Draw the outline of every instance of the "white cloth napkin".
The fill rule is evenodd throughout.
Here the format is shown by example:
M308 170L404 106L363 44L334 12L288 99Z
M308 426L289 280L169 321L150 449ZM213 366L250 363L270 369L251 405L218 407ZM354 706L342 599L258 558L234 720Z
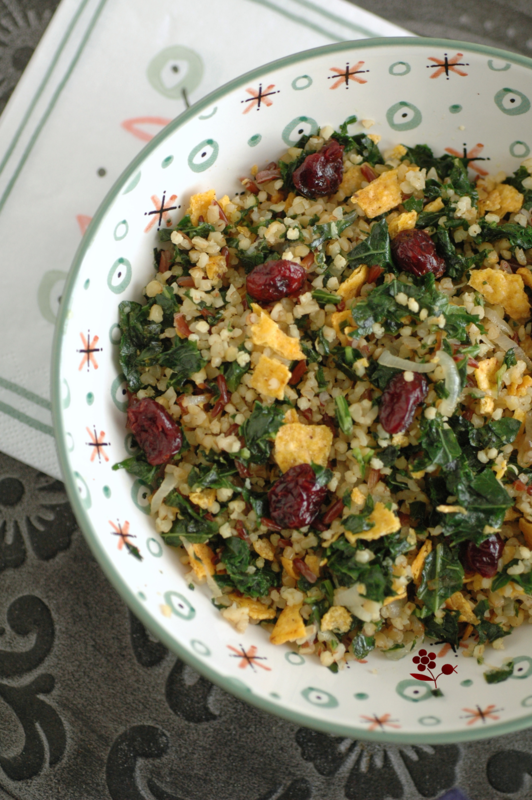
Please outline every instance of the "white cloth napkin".
M118 176L146 142L189 104L228 81L257 66L298 51L336 41L370 37L404 35L408 32L342 0L163 0L63 0L0 119L0 342L0 450L53 476L60 477L51 418L50 367L54 322L65 278L82 235L95 210Z

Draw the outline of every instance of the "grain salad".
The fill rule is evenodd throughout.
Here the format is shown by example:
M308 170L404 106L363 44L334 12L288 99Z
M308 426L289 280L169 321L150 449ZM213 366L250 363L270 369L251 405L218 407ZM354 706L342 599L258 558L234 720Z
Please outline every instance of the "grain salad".
M532 157L513 174L475 175L467 157L435 156L429 146L379 148L380 137L366 132L351 135L346 123L337 131L327 125L267 165L253 166L235 196L217 197L214 189L194 195L178 225L161 230L153 277L145 287L143 301L120 303L120 364L130 389L127 423L138 449L119 465L148 485L154 526L167 545L177 549L189 584L207 583L222 616L241 633L250 624L261 624L272 643L316 656L333 671L375 649L396 660L430 637L481 660L487 644L501 650L511 629L532 621L532 351L530 308L532 281Z

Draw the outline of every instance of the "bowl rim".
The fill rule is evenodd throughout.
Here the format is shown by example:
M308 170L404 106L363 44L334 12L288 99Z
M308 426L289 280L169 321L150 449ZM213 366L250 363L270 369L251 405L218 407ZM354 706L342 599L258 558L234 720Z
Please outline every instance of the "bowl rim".
M186 649L151 614L129 587L116 563L109 556L103 547L82 504L69 465L61 401L61 364L64 327L70 298L81 266L97 231L111 204L138 169L144 160L168 135L181 127L200 112L235 89L274 70L320 55L379 47L450 47L505 60L532 70L532 58L491 46L451 39L402 36L348 40L304 50L264 64L235 78L203 97L175 118L149 142L142 149L119 176L98 207L77 249L68 274L55 326L52 350L51 380L52 413L57 453L67 494L84 537L104 573L126 604L146 627L172 652L212 683L241 700L292 723L333 735L391 744L442 744L475 741L518 731L532 726L532 714L476 730L466 729L442 733L427 731L419 733L368 731L321 719L305 713L293 711L255 694L247 688L236 685Z

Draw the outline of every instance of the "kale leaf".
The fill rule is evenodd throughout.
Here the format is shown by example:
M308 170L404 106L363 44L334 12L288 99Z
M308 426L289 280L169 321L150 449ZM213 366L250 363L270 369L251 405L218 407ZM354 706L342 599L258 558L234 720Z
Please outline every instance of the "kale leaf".
M504 682L513 675L514 667L514 663L512 659L499 669L492 669L484 672L484 678L488 684L492 684Z
M464 576L464 570L456 551L452 551L446 544L439 543L426 558L423 566L420 585L417 591L417 596L424 604L424 611L427 615L435 613L453 593L462 589Z
M113 465L112 469L115 471L119 469L124 469L129 473L141 479L147 485L154 489L155 479L160 469L160 465L150 465L147 461L144 453L140 453Z
M483 217L477 222L481 227L481 233L474 237L473 241L477 244L486 241L492 241L505 238L508 239L512 248L519 247L526 250L532 248L532 227L528 227L524 228L520 225L516 223L506 223L502 224L492 223L487 223Z
M288 163L281 161L277 162L281 173L281 178L283 182L283 189L287 192L293 192L297 190L293 182L293 173L303 162L310 153L303 152L295 159Z
M218 533L218 525L213 521L207 519L200 513L195 510L188 500L176 491L174 490L165 497L165 504L177 508L181 517L176 519L169 533L161 533L164 540L168 545L177 546L182 544L181 537L186 539L192 543L202 543L206 542L213 536Z
M369 234L366 239L352 249L346 257L351 267L357 267L361 264L365 264L368 266L377 265L390 270L394 269L391 250L390 238L386 219L383 219L373 225Z
M472 446L478 449L482 449L494 447L499 448L507 444L513 443L519 431L521 423L519 420L505 417L498 420L492 420L480 428L476 428L471 424L469 431L469 439Z
M251 359L242 367L236 360L231 362L224 362L220 368L223 372L229 392L234 393L240 384L242 378L245 373L248 372L251 366ZM240 352L248 353L248 351L242 343L239 348Z
M240 434L244 436L245 446L249 452L249 456L246 460L256 464L265 464L271 454L272 440L283 423L285 412L278 405L262 406L260 402L256 402L253 412L240 428Z
M238 472L232 459L226 454L209 452L206 457L211 463L203 464L193 467L188 476L188 484L193 491L199 491L203 489L214 489L229 488L234 490L236 488L233 482L227 479L228 477Z
M161 345L159 337L162 331L161 325L149 320L150 306L130 301L122 301L119 306L119 325L121 332L121 337L119 351L119 362L127 381L130 391L135 392L142 388L140 380L140 368L139 353L147 352L151 347L153 353L158 346L160 353Z
M423 623L425 627L425 632L428 637L435 639L438 643L443 642L450 644L454 651L459 646L460 636L458 619L460 615L460 611L453 611L445 609L443 618L437 618L432 615L424 618Z
M214 226L208 223L203 222L196 225L192 223L190 215L185 215L173 229L164 228L159 231L159 239L163 242L171 240L171 235L175 230L185 234L190 238L196 237L207 238L210 232L214 232L215 230Z
M364 161L372 165L385 163L378 147L366 133L362 133L351 135L348 132L348 127L357 121L357 116L351 116L345 122L341 124L338 131L332 134L332 138L336 139L339 143L344 146L346 154L353 150L364 159Z
M357 219L357 212L353 211L341 219L332 222L315 225L312 230L313 233L316 238L311 241L310 246L313 250L320 246L326 241L339 238L345 229L346 229Z
M530 177L530 174L526 168L527 167L520 166L518 170L510 177L503 182L513 186L524 195L523 207L528 210L532 207L532 190L526 189L523 185L523 180Z
M202 357L198 349L197 343L188 339L182 339L175 337L172 341L172 345L170 349L163 352L159 357L157 362L160 366L172 369L173 374L167 383L171 386L181 386L194 374L200 371L207 363Z
M233 586L244 595L255 597L265 597L271 588L277 586L280 580L280 575L273 572L268 564L252 573L246 572L251 565L251 553L247 543L237 537L231 537L224 540L224 548L221 554L221 559L227 570L227 575L216 574L214 577L219 585L226 585Z
M360 660L364 659L375 646L375 638L372 636L366 636L362 633L358 633L353 639L351 645L351 649L356 659Z

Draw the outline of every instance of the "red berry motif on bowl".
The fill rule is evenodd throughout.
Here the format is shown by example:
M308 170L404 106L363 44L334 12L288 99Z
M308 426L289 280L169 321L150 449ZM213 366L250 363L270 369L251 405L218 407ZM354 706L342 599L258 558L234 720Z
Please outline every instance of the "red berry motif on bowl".
M442 674L447 676L456 672L456 666L449 664L443 664L440 673L435 676L433 670L436 670L436 653L422 649L418 651L418 654L411 659L419 671L418 673L411 673L412 677L418 680L434 683L434 689L437 690L437 681Z

